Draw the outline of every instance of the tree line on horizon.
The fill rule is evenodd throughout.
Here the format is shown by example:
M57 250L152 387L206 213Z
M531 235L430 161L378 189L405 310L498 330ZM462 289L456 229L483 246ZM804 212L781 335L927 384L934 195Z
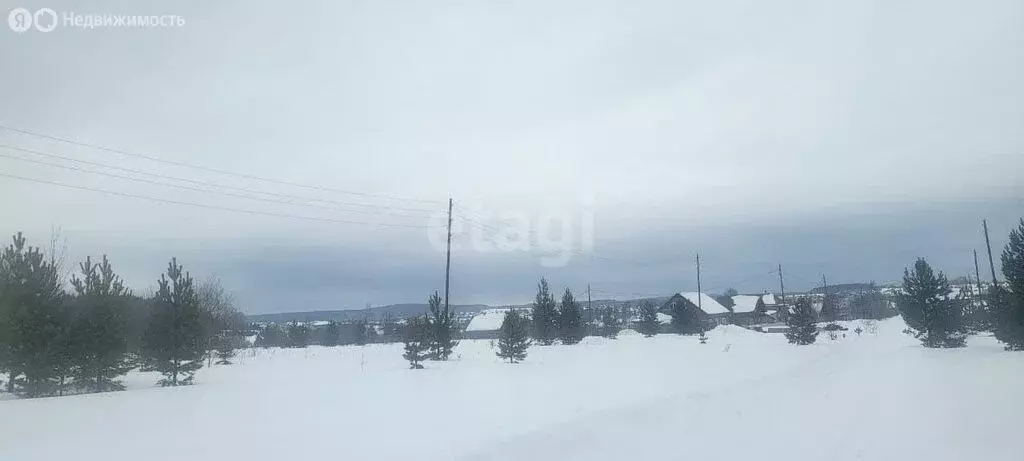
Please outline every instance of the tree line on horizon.
M46 255L39 247L29 246L23 234L17 233L0 255L0 370L3 390L21 397L42 397L77 393L118 391L125 388L120 378L133 369L159 372L162 376L158 384L168 386L191 384L196 370L215 358L219 364L229 364L239 339L225 332L244 324L243 316L235 308L230 296L215 278L198 283L172 258L166 270L157 281L157 289L152 296L138 296L125 286L105 255L96 263L89 257L78 264L78 273L65 277L63 254L53 244Z
M547 279L542 277L537 286L537 291L528 315L519 309L510 308L506 311L500 328L496 354L501 359L516 363L526 358L528 348L534 344L545 346L554 344L573 345L579 343L590 334L614 339L623 326L619 316L611 309L601 309L598 317L589 322L584 321L582 308L569 287L564 290L560 302L556 301ZM691 309L682 306L671 309L672 326L678 334L699 334L701 343L706 343L705 324ZM409 352L417 342L431 341L429 317L406 324L406 352L404 356L410 363L412 368L422 368L417 356ZM652 337L660 331L658 308L648 299L640 303L638 320L633 324L637 331L645 337ZM432 299L431 306L436 304Z
M62 259L54 247L46 254L38 247L29 246L20 232L0 254L0 377L0 389L26 398L77 393L123 390L120 378L133 369L159 372L162 376L158 384L166 386L190 385L204 361L230 365L235 350L245 343L239 332L245 329L244 319L216 278L197 283L173 257L150 296L138 296L126 287L105 255L98 262L88 257L78 265L78 273L65 278ZM1007 285L992 284L985 293L954 292L947 277L920 258L904 271L902 290L894 302L910 333L926 347L941 348L962 347L971 332L991 331L1007 350L1024 351L1024 218L1012 232L999 260ZM496 356L511 363L525 360L530 345L577 344L590 334L614 339L624 324L613 309L602 309L597 317L584 321L584 310L568 287L557 302L546 279L541 277L532 306L527 310L508 309L502 322ZM428 299L427 313L406 320L405 325L389 324L394 336L402 336L404 356L413 368L422 368L424 360L450 360L459 341L459 328L453 312L435 290ZM296 321L286 325L268 324L257 336L255 345L269 347L303 347L313 344L330 346L371 343L378 339L378 331L365 322L346 323L330 322L318 331ZM814 344L830 298L826 297L820 314L805 296L788 308L786 340L796 345ZM704 344L710 324L689 302L662 306L671 317L669 330L680 335L696 335ZM642 336L651 337L660 333L659 308L646 299L628 320Z

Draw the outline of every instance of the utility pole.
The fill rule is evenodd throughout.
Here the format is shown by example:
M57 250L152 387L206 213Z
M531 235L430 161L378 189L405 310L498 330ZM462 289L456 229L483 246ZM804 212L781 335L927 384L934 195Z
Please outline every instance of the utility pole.
M986 244L990 266L992 278L993 286L998 285L996 274L993 261L987 225L987 220L983 220L983 226L985 237Z
M822 275L823 287L822 312L824 312L827 305L828 299L828 290L827 281L825 275ZM835 315L834 308L832 314ZM831 320L835 320L834 318Z
M777 312L779 313L780 320L784 318L786 314L785 313L788 308L786 306L786 301L784 285L783 278L783 271L780 263L778 266L778 273L782 300L781 307Z
M976 249L973 250L975 270L976 280L979 298L982 294L982 287L980 279L980 274Z
M701 303L702 299L700 269L700 262L699 253L697 253L696 256L697 280L698 296L697 295L698 301L698 309L702 311L702 307Z
M587 293L588 297L587 301L588 311L589 312L588 317L589 318L586 330L588 334L592 334L593 323L594 317L594 312L592 306L591 287L589 283L588 286Z
M450 314L449 307L449 297L450 275L451 247L451 237L452 215L453 200L450 197L449 201L448 214L447 237L446 263L445 284L445 312Z

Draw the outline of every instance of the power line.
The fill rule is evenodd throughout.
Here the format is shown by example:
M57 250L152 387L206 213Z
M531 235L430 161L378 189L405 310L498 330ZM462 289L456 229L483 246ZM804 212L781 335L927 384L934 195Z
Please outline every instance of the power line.
M401 201L437 204L442 202L433 200L405 198L387 195L353 191L332 188L316 185L311 185L236 172L177 161L164 159L157 157L94 144L87 143L61 137L13 127L0 123L0 128L17 133L107 152L134 158L138 158L161 163L247 179L314 190Z
M383 211L377 211L354 209L341 209L327 206L265 198L228 192L208 190L194 187L145 179L86 169L71 166L24 158L0 153L0 158L5 158L53 167L99 175L131 181L180 189L259 201L290 205L295 205L337 211L343 211L368 214L382 214L401 217L420 218L426 218L429 216L392 213Z
M164 203L182 205L215 210L254 215L258 215L330 223L354 224L387 227L397 227L422 229L434 226L367 222L306 216L250 210L174 200L93 188L83 186L73 185L4 173L0 173L0 176L25 181L51 185L67 188L87 191Z
M77 163L83 165L89 165L137 174L190 183L222 188L233 191L239 191L252 194L298 200L308 202L326 203L338 205L367 208L384 208L394 210L427 213L434 213L435 210L420 208L406 208L383 205L371 205L353 202L347 202L335 200L307 197L253 190L253 188L242 187L235 185L222 184L215 182L156 173L113 165L68 157L51 153L22 148L17 148L17 146L0 143L1 148L33 155Z

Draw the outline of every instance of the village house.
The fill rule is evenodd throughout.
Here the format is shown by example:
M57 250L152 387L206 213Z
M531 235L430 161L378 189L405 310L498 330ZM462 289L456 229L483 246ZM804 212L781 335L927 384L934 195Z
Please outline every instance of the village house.
M670 314L677 305L682 303L686 309L690 309L695 312L698 320L703 324L706 329L714 328L715 326L729 324L731 319L732 312L710 296L704 293L690 292L682 292L672 295L664 304L659 311Z
M774 303L774 297L770 294L762 295L738 295L731 298L733 302L732 311L732 323L739 325L751 325L768 323L774 320L767 313L765 298L770 297L770 302Z

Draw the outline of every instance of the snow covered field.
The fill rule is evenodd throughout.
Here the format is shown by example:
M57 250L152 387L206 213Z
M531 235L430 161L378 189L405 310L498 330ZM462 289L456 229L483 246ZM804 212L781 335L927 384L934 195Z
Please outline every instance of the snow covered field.
M464 341L457 347L455 360L445 363L427 362L427 370L409 370L400 356L401 345L245 351L236 365L200 370L195 386L172 389L153 388L153 374L137 373L127 377L130 391L45 399L0 401L0 459L23 461L76 459L84 461L243 460L250 461L438 459L569 460L677 459L714 460L760 459L813 460L1021 460L1019 416L1024 407L1024 354L1004 352L990 337L973 338L964 350L926 350L904 334L900 319L881 322L877 335L853 335L832 342L822 334L816 346L789 346L782 335L764 335L732 327L717 328L704 346L691 337L664 335L651 339L628 335L615 340L588 338L579 346L531 347L526 363L511 365L497 361L489 341Z

